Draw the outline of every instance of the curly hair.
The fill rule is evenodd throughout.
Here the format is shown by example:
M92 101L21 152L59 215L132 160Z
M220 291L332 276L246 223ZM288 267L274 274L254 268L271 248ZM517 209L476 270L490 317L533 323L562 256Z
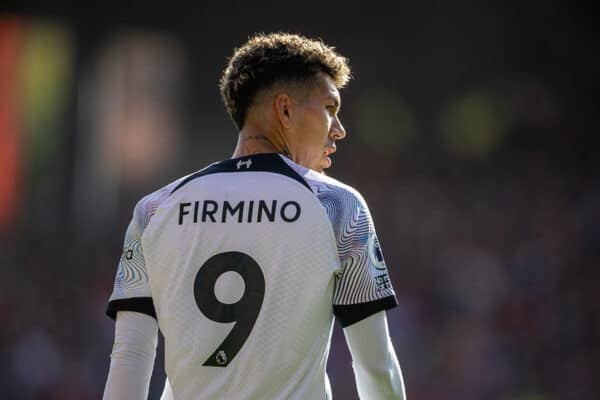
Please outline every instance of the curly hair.
M324 72L331 77L338 88L344 87L350 79L350 69L347 59L338 54L333 47L328 46L321 41L294 34L280 33L259 34L250 38L243 46L235 50L226 67L221 78L219 88L228 112L239 130L243 127L247 112L257 95L261 90L269 88L278 83L303 83L315 77L318 72Z

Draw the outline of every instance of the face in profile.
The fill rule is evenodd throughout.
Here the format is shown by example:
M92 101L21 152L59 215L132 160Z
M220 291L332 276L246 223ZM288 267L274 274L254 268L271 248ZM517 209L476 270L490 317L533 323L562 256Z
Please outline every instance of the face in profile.
M294 102L292 124L292 131L288 140L292 143L294 160L305 167L321 172L332 165L331 155L336 151L336 141L344 138L346 133L339 119L338 114L340 107L340 97L339 92L332 78L324 73L318 73L316 83L309 88L307 94Z

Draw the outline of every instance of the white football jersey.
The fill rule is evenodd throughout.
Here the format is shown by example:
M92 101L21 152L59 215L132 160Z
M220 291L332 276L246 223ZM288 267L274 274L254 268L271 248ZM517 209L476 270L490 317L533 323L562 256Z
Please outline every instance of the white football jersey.
M165 367L175 400L222 399L331 399L326 370L334 314L344 327L397 304L367 204L356 190L332 178L305 168L278 154L258 154L215 163L198 172L180 179L145 197L137 204L125 238L125 243L107 313L114 318L117 311L137 311L156 317L165 341Z

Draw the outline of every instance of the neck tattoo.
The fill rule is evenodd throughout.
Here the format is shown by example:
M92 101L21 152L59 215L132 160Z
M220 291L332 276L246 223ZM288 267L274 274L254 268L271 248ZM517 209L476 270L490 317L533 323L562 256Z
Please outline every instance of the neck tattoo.
M263 135L248 135L250 136L245 136L242 138L242 142L247 142L253 140L260 140L268 142L272 147L276 149L277 148L273 144L269 138ZM259 152L255 150L247 147L248 143L244 143L243 146L244 149L251 154L254 154ZM288 152L287 148L286 148L281 151L278 153L290 158L289 152Z

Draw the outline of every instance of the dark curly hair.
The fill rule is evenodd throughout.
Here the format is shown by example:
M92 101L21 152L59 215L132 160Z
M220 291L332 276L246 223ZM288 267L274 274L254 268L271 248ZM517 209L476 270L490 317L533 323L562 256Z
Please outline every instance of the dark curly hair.
M310 39L296 34L278 33L259 34L250 38L243 46L235 50L226 67L221 78L219 87L224 102L229 114L239 129L243 127L248 109L260 91L271 87L277 83L295 83L304 82L315 77L318 72L324 72L331 77L338 88L342 88L350 80L350 68L348 64L348 60L337 53L334 48L326 45L320 40Z

